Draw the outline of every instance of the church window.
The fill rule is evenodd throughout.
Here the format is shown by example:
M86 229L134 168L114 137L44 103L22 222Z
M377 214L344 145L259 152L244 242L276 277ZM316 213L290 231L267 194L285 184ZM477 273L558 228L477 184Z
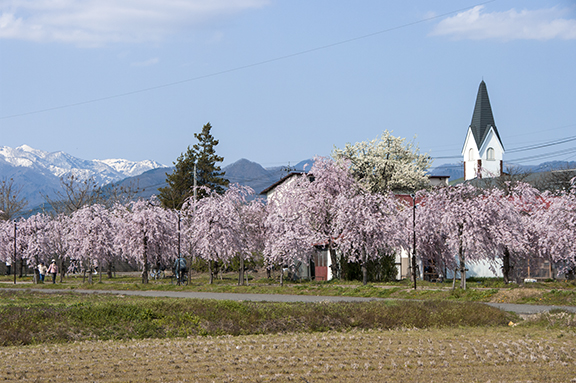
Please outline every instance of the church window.
M470 161L474 160L474 152L472 148L470 148L469 152L469 156L468 160Z
M495 160L495 153L494 149L490 147L490 148L487 149L487 160Z

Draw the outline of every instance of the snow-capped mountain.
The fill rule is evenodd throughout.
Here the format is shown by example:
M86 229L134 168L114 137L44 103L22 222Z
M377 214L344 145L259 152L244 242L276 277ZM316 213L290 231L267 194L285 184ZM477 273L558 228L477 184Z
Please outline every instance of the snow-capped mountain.
M94 160L86 160L74 157L62 151L56 152L48 152L32 148L26 144L16 148L11 148L6 146L0 147L0 159L15 167L26 167L37 171L45 175L52 175L59 178L68 174L73 174L81 178L86 179L92 177L101 185L121 180L127 177L135 176L143 173L146 171L158 168L167 167L154 161L148 160L138 162L120 159Z
M128 177L137 176L147 171L160 168L166 168L166 166L151 160L141 161L132 161L120 159L96 160L84 160L61 151L57 152L48 152L32 148L26 144L15 148L0 146L0 179L14 179L16 185L22 187L21 196L28 200L28 208L46 202L44 196L51 196L61 187L60 178L72 174L81 179L93 178L98 184L103 185L120 181Z

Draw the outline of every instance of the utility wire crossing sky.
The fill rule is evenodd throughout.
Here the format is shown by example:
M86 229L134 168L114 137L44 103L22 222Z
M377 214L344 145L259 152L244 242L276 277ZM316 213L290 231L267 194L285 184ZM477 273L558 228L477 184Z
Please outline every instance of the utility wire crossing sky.
M434 165L458 161L471 118L478 85L483 79L487 85L496 124L506 149L505 162L537 163L546 160L573 160L576 156L573 109L576 101L576 4L572 1L514 1L496 0L485 2L427 1L393 4L380 2L235 0L231 1L176 0L152 1L136 5L129 1L97 0L52 2L45 0L25 3L15 0L0 3L0 145L15 147L24 144L46 151L64 151L83 159L125 158L132 160L152 159L169 165L195 141L193 134L209 121L220 144L216 148L227 164L244 157L266 166L288 165L316 155L330 155L333 147L376 138L386 129L419 144L420 149L435 158Z

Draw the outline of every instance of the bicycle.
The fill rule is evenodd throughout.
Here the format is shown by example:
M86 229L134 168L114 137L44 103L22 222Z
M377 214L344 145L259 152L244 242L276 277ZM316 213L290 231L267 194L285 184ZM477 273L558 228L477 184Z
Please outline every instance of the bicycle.
M188 282L188 277L187 272L182 272L180 277L180 279L176 273L173 273L172 277L171 278L171 283L174 285L188 285L189 281Z

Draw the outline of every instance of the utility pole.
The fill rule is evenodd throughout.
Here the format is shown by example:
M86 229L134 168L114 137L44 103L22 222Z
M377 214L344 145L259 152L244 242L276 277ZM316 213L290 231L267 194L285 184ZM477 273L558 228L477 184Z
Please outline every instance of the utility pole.
M194 178L193 189L194 205L193 210L195 214L196 201L197 199L197 162L195 162L194 165Z
M16 263L17 247L17 243L16 245L17 239L17 224L15 219L14 222L14 245L13 260L12 265L13 263L14 275L14 284L16 284Z
M413 239L412 260L412 275L414 283L414 289L416 290L417 289L417 285L416 260L416 229L415 225L416 211L416 203L415 194L411 194L410 196L411 196L413 204Z

